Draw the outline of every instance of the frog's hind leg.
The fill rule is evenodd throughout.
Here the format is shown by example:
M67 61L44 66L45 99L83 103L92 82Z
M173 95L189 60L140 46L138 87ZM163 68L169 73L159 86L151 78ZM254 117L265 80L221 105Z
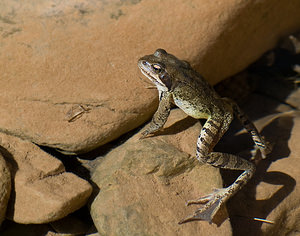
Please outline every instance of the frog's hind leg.
M252 139L256 146L256 149L259 149L262 155L262 158L265 159L267 154L270 153L272 148L270 144L265 142L264 137L260 135L260 134L254 124L250 121L248 117L239 107L235 102L231 101L229 102L231 103L235 115L240 121L241 123L244 127L251 135ZM255 157L255 155L252 156Z
M187 205L196 204L203 204L199 209L197 209L193 215L191 215L179 222L179 224L195 220L203 220L207 221L211 223L213 218L222 205L232 196L237 192L250 180L253 175L255 171L255 165L239 157L230 154L214 152L210 155L212 159L217 159L221 160L212 164L213 166L227 169L240 170L244 170L242 174L237 178L233 184L226 188L216 189L212 193L195 200L191 200L187 202Z
M205 220L211 223L213 218L220 207L224 203L233 195L243 187L253 175L255 171L255 166L250 162L237 156L229 154L217 152L211 152L215 145L228 128L232 119L231 114L229 114L221 119L216 119L212 118L208 119L202 129L197 142L197 156L198 160L219 168L238 170L243 170L243 172L236 180L233 184L226 188L216 189L213 193L195 200L188 201L186 205L195 204L202 204L202 206L192 215L179 222L181 224L189 221L198 220Z

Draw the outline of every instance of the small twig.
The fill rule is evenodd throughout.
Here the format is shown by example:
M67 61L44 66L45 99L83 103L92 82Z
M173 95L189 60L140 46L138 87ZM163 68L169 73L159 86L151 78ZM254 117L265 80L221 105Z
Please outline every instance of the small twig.
M74 106L67 112L66 117L68 122L72 122L78 119L79 118L85 113L89 112L91 110L90 108L83 105L82 105L79 104Z
M271 224L275 224L275 222L273 221L260 218L256 217L245 216L239 215L235 215L238 217L246 218L249 219L253 219L255 221L259 221L265 223Z
M263 219L255 217L254 216L253 220L258 221L259 221L270 224L275 224L275 222L270 220Z

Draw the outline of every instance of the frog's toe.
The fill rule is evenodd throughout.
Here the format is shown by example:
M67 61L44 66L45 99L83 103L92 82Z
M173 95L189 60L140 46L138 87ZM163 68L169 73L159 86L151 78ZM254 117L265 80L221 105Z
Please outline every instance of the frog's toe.
M211 199L213 194L209 194L209 195L202 197L198 199L190 200L189 199L186 203L187 206L194 204L204 204L208 203Z
M228 193L226 189L221 188L223 189L217 189L212 193L208 195L195 200L189 200L186 205L197 204L203 204L200 208L196 210L194 214L187 217L179 222L179 224L180 224L196 220L200 220L207 221L212 224L212 220L215 215L220 208L223 202L225 202L225 199Z
M251 149L251 156L252 154L251 160L255 160L259 158L264 159L266 159L267 155L271 152L273 148L273 144L272 144L268 142L267 141L264 148L262 148L257 146L256 145L252 151Z
M139 138L140 140L146 138L149 134L149 132L150 131L146 130L142 132L140 137Z

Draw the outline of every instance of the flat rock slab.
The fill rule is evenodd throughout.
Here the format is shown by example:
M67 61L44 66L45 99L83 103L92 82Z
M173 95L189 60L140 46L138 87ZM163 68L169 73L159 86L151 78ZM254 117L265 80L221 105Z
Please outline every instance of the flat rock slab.
M178 225L179 221L194 212L197 206L186 207L185 202L190 199L194 199L211 192L213 187L222 187L222 181L217 169L206 165L199 165L194 155L187 154L193 149L194 154L197 136L200 130L199 123L188 121L186 116L179 110L174 110L171 114L163 132L160 136L146 138L142 140L138 140L139 134L135 136L119 147L113 150L102 159L93 174L92 179L101 190L91 205L91 214L100 235L227 235L231 235L231 227L225 209L221 209L215 221L223 223L218 227L207 222L194 222ZM177 144L178 137L182 138ZM179 151L185 148L186 152ZM181 145L184 143L189 145Z
M273 47L281 36L292 32L300 27L300 2L296 0L277 0L275 5L272 0L254 1L227 0L217 1L177 1L175 5L172 0L162 1L105 1L75 0L66 2L62 1L11 1L7 0L0 3L0 69L1 73L0 88L0 131L29 140L35 143L52 147L66 153L82 153L106 143L145 122L155 110L157 103L157 92L145 89L146 84L140 80L136 64L139 57L153 52L158 48L163 48L179 57L188 61L213 84L243 69L267 50Z
M12 191L7 211L7 217L16 222L26 224L39 224L54 221L60 219L83 206L87 201L92 191L91 185L86 181L71 173L67 173L61 161L46 153L35 145L27 141L24 141L18 138L0 133L0 141L1 151L5 157L10 169L13 181Z

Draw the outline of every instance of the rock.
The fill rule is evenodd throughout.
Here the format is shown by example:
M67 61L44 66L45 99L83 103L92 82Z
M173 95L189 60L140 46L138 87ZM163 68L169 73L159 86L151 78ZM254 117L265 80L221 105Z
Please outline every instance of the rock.
M183 114L181 110L173 110L164 129L159 136L138 140L138 134L119 147L113 150L102 159L92 176L92 180L98 185L100 191L91 205L91 214L100 235L227 235L231 235L231 227L224 208L221 210L216 221L223 222L218 228L216 225L205 222L194 222L178 225L179 220L193 213L196 207L185 207L186 200L193 199L210 192L215 187L219 187L223 184L217 169L206 165L200 166L194 156L179 150L178 148L195 153L196 140L200 130L199 123Z
M11 177L10 172L5 160L1 154L1 148L0 151L0 226L5 218L5 215L9 198L10 197L11 187Z
M156 48L161 47L181 58L187 60L213 84L243 69L266 51L274 46L280 37L300 28L300 2L296 0L278 0L275 5L272 0L254 1L225 0L216 2L202 0L189 2L179 1L175 4L170 0L161 2L155 1L94 1L84 0L64 2L50 1L6 1L0 3L0 23L1 51L8 52L0 54L0 69L2 76L0 83L0 130L38 144L50 146L67 153L82 153L106 143L145 122L155 110L157 103L157 91L145 89L146 83L141 81L136 64L138 58L146 54L153 53Z
M13 190L10 199L7 211L7 217L18 223L28 224L32 223L39 224L48 222L60 219L83 206L86 202L90 195L92 190L91 185L86 181L71 173L65 172L64 166L59 160L44 152L38 147L30 142L21 140L18 138L0 133L0 144L3 148L3 153L10 164L13 181Z

